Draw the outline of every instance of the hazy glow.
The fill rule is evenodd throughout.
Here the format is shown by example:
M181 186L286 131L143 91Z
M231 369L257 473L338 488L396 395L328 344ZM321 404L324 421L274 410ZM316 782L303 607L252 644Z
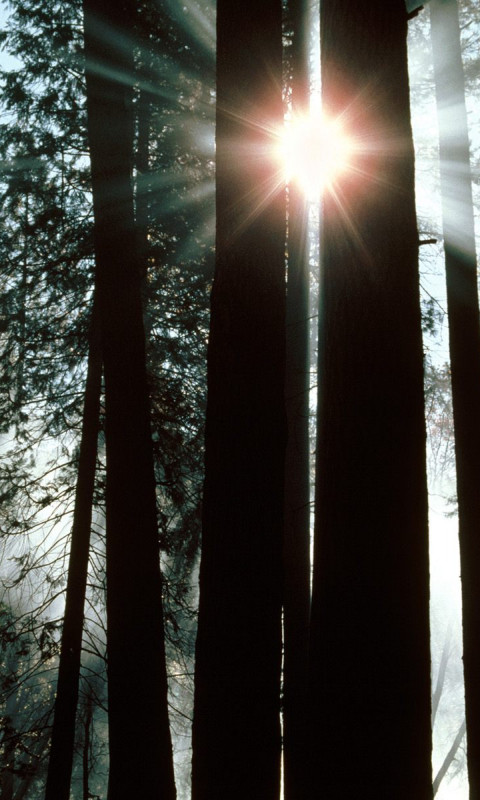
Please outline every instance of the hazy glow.
M279 144L279 156L283 163L286 183L295 182L305 193L310 200L318 200L324 188L332 188L336 178L349 167L354 144L346 134L340 121L329 119L319 113L287 119Z

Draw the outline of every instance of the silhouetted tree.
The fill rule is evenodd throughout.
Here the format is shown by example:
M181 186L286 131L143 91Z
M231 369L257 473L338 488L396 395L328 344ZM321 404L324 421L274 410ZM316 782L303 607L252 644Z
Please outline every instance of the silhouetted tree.
M458 508L462 589L463 627L463 656L466 710L467 756L471 800L480 798L480 688L477 683L480 665L480 602L478 566L480 562L480 541L478 533L478 523L480 516L480 424L477 411L480 406L480 326L469 142L457 0L433 0L430 4L432 41L439 131L442 207L447 294Z
M319 374L315 544L311 635L311 795L333 800L356 795L379 799L432 798L431 760L428 541L421 325L417 260L418 239L414 198L414 161L410 120L406 46L407 20L404 1L322 0L321 11L322 94L325 112L342 121L359 146L348 169L324 198L323 255L319 339Z
M76 710L77 706L80 676L82 639L89 559L89 550L97 454L97 442L99 427L102 374L102 360L100 342L100 323L97 304L93 306L83 419L69 562L56 697L49 764L45 800L69 800L74 751Z
M3 221L0 237L1 282L0 313L3 322L0 340L0 361L5 380L0 397L2 433L10 432L0 463L3 544L16 556L22 542L26 574L42 586L35 596L37 607L56 596L64 564L45 555L53 541L61 541L58 524L63 517L70 526L77 461L77 436L81 427L92 282L91 204L85 190L88 182L84 104L81 90L79 43L80 34L75 26L75 2L61 7L47 2L40 8L25 0L15 5L6 31L2 32L5 49L18 60L18 69L2 72L2 111L8 121L0 126L0 151L3 163L0 198ZM30 549L27 537L41 523L49 545ZM44 35L37 34L43 24Z
M281 576L285 429L284 392L285 316L285 201L283 179L274 158L274 133L283 123L282 92L282 3L278 0L242 3L222 0L217 4L216 265L211 304L211 324L209 341L205 479L199 618L196 654L192 794L194 800L278 799L280 782Z
M154 795L170 800L175 797L171 743L168 718L163 615L153 459L139 267L134 216L132 177L134 122L132 100L134 68L133 31L135 2L84 0L84 12L88 124L93 194L96 273L105 379L107 484L106 489L106 547L109 744L110 753L109 800Z
M0 357L3 376L0 409L4 433L14 424L16 430L0 463L2 534L2 542L16 558L12 581L42 583L33 603L39 605L62 594L65 580L62 540L67 551L71 538L60 531L63 517L69 529L76 475L92 284L92 254L90 175L87 154L81 3L75 0L66 5L48 0L40 6L33 0L15 0L2 40L7 51L18 59L19 67L2 74L2 107L9 121L0 126L0 149L3 163L0 198L4 220L0 233L2 274L0 302ZM142 254L147 321L150 327L149 368L160 540L165 554L164 600L175 706L181 689L191 693L195 595L192 574L197 560L203 453L202 449L210 251L207 222L213 209L203 201L213 172L212 99L214 51L202 44L201 71L195 37L183 35L184 9L161 10L139 3L136 23L146 35L135 38L136 176L136 226L147 245ZM103 542L104 462L101 448L95 496L96 508L84 646L95 651L103 646L92 631L97 622L103 623ZM40 523L53 534L47 538L56 556L30 546L26 535ZM39 449L50 454L43 471L35 461ZM57 659L48 664L53 686L56 682ZM142 114L142 98L147 97L151 114ZM182 706L177 720L190 712Z

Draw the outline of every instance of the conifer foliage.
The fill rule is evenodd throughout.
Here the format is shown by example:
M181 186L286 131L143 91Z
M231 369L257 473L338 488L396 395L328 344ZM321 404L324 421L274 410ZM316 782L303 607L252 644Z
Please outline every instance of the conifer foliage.
M2 129L4 209L8 223L2 230L4 293L2 297L2 364L9 380L4 384L2 420L9 439L2 452L2 532L7 554L19 564L14 581L42 581L42 599L36 594L39 634L48 627L49 646L42 649L54 687L60 627L50 603L61 595L65 578L61 558L64 539L59 537L60 525L70 530L78 460L77 437L80 431L93 280L92 200L86 123L82 9L79 3L41 5L24 1L16 5L3 41L22 66L4 74L7 121ZM135 111L135 178L139 273L142 277L149 340L148 364L157 491L159 538L164 553L166 620L172 696L181 713L174 714L175 730L184 737L180 722L185 715L192 653L192 574L198 549L202 444L201 423L210 244L205 215L187 192L198 190L211 174L211 77L212 54L202 55L204 86L199 83L198 48L181 70L178 63L189 49L181 42L171 15L141 8L134 15L135 76L130 75ZM92 676L91 659L105 656L104 574L104 402L102 398L92 534L83 637L82 684ZM98 752L91 759L90 791L100 790L104 763ZM30 551L27 538L19 555L20 536L41 528L46 546ZM73 789L78 781L81 732L76 722ZM94 707L99 731L103 726L100 689ZM187 116L191 123L191 133L175 138ZM48 450L48 463L40 451L46 438L54 444ZM140 108L148 106L147 124L140 124ZM57 739L65 755L66 730ZM158 183L165 184L165 171L172 172L159 197ZM90 512L88 500L81 509L84 518ZM73 571L78 577L79 561L74 557ZM195 130L201 134L199 143L193 141Z
M105 376L106 526L107 647L109 719L109 799L114 800L152 793L169 800L175 797L172 754L168 716L163 613L156 512L156 499L139 266L137 251L132 174L134 130L133 101L134 55L131 35L135 4L85 1L84 9L88 128L94 211L94 242L102 356ZM132 737L131 720L124 709L135 704L138 729Z

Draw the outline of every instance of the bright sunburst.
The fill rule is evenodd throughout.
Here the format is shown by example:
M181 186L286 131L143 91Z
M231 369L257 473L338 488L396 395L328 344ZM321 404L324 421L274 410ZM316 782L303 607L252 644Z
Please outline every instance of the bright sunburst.
M353 143L344 130L340 120L332 120L320 114L311 114L287 120L279 144L279 156L282 161L286 183L295 182L311 201L317 201L325 188L331 187L337 177L348 168L353 150Z

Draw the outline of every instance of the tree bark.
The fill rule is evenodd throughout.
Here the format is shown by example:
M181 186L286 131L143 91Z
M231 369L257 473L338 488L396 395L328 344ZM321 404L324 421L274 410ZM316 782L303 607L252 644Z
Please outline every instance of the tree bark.
M98 438L102 368L98 306L95 301L92 313L80 450L65 603L65 612L62 632L59 667L50 753L45 796L45 800L69 800L73 760L76 717L80 676L85 597L88 571L89 551Z
M134 2L107 0L84 0L88 127L93 189L96 280L100 309L105 380L107 481L106 492L107 639L110 767L108 800L126 800L134 797L175 798L172 753L168 716L163 613L149 401L145 362L145 347L132 185L133 135L132 91Z
M480 404L480 323L468 129L457 2L453 0L432 0L430 8L439 133L442 206L446 275L457 485L463 614L463 658L466 708L467 758L471 800L480 799L480 687L477 682L480 665L480 572L480 538L477 532L480 515L480 425L478 415Z
M281 0L239 2L220 0L217 7L217 78L216 267L211 304L211 324L208 355L208 390L203 531L193 733L193 800L278 800L280 785L281 576L285 429L284 391L285 323L285 202L283 179L274 160L272 129L283 125L281 63Z
M288 429L285 476L284 589L283 733L284 781L284 800L300 800L305 790L307 739L307 684L308 638L310 607L310 446L309 423L310 356L308 205L302 188L291 181L288 190L288 254L286 316L286 374L285 391ZM293 0L289 5L289 19L292 30L291 60L292 114L301 118L309 113L310 97L309 52L309 3L305 0Z
M310 659L311 681L312 798L320 791L324 800L361 796L376 800L425 800L432 797L431 759L428 542L422 352L418 267L418 241L414 197L414 158L410 119L406 45L407 23L404 0L322 0L321 11L322 94L325 113L341 120L358 144L350 167L324 197L323 258L320 298L318 422L315 545Z

